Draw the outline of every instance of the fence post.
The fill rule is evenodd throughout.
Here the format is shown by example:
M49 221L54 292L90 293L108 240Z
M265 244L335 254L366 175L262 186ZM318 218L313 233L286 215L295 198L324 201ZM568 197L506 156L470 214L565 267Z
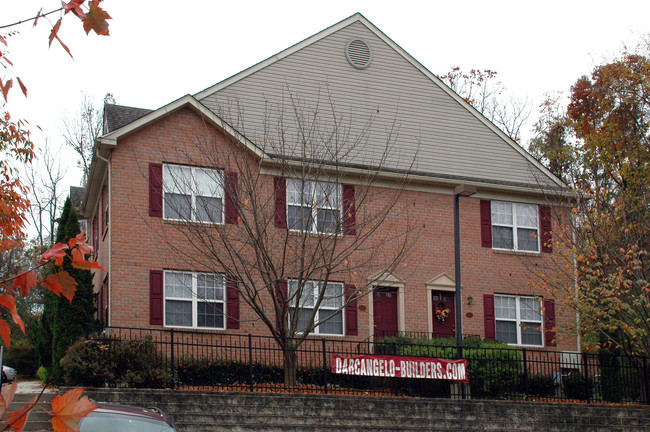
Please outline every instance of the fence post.
M249 383L250 393L254 392L253 375L253 361L252 340L252 336L249 332L248 336L249 358Z
M527 352L525 348L524 347L522 351L523 353L523 372L524 386L526 398L526 400L529 400L529 390L528 377Z
M394 377L392 378L393 382L393 388L394 396L398 396L399 392L398 390L398 386L399 382L398 383L398 378ZM393 355L396 356L397 356L397 343L395 342L393 342Z
M172 385L172 389L175 389L176 369L175 365L174 338L174 329L170 329L170 353L171 363L170 368L171 366Z
M644 401L646 405L650 404L650 377L648 377L648 358L647 356L643 356L643 385L645 392L645 401Z
M322 346L323 358L322 356L323 363L324 385L324 393L327 394L328 392L328 379L327 358L326 345L326 341L323 337L322 342Z
M588 362L589 360L587 352L583 352L583 360L585 372L585 386L587 398L587 402L590 403L591 399L591 388L589 380L589 366Z

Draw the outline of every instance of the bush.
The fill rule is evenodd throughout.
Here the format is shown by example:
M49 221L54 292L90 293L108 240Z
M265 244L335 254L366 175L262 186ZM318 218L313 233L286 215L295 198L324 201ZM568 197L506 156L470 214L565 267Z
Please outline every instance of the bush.
M567 376L563 377L563 381L562 384L565 398L583 400L589 399L592 396L594 387L594 381L590 376L587 380L581 372L574 372Z
M522 359L521 352L501 342L472 338L463 340L463 357L468 360L467 372L470 383L472 396L496 396L516 392L519 385L522 365ZM404 336L392 338L386 338L375 344L375 352L379 354L448 359L457 359L456 338L428 339L417 339Z
M166 363L165 358L157 351L150 337L140 341L123 341L117 340L103 341L97 340L79 341L70 347L61 361L65 385L75 386L153 388L162 388L169 387L172 382L169 372L159 366Z
M31 344L25 339L14 339L10 348L5 350L3 360L3 364L14 368L22 375L31 377L35 376L37 363L36 354Z
M528 387L527 392L523 375L520 379L520 384L518 391L525 394L542 397L555 397L556 384L555 380L552 376L544 375L533 375L527 377Z

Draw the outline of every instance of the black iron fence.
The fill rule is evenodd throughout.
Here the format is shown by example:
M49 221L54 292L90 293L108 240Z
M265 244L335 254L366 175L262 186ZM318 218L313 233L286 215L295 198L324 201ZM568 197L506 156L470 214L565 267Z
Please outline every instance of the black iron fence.
M457 359L457 350L453 339L420 340L416 343L403 337L358 342L335 339L307 339L294 349L291 357L295 362L295 385L287 386L288 379L285 375L286 354L272 337L164 329L145 329L110 327L90 335L87 341L71 355L81 358L68 358L64 367L70 377L81 380L71 384L140 387L171 387L181 389L244 391L273 391L437 397L556 401L613 402L618 403L647 404L650 399L649 365L646 357L621 356L610 353L578 353L508 348L476 338L466 339L462 351L463 358L467 360L468 384L437 379L347 375L332 373L332 353L351 357L363 354Z

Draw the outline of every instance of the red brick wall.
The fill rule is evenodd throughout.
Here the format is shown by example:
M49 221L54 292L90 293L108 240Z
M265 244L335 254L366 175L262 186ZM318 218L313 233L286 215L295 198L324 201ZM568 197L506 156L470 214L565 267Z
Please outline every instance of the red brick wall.
M253 164L251 157L241 149L235 149L221 133L210 127L198 116L189 110L181 110L121 140L111 155L110 226L112 241L110 288L110 326L149 327L149 270L158 269L205 270L190 258L174 252L169 244L192 246L179 224L148 216L148 164L163 162L210 166L211 162L192 143L198 139L212 147L215 154L234 155ZM383 246L360 252L354 260L375 264L353 271L344 281L362 287L366 285L368 277L380 269L382 260L395 252L391 239L409 232L409 252L407 257L393 273L404 280L405 330L426 332L428 328L428 310L426 282L444 273L454 278L453 227L453 188L437 192L417 190L417 184L412 187L402 193L398 203L377 233L377 242L386 241ZM481 246L479 198L469 197L460 200L462 282L463 286L463 314L471 313L471 317L464 316L463 333L484 335L483 310L483 294L503 293L544 296L544 292L535 292L528 284L532 276L531 269L552 265L550 254L524 254L495 251ZM358 209L357 220L361 226L365 214L382 208L398 191L374 187L372 203ZM267 334L264 324L241 302L241 333ZM369 296L358 301L359 339L366 339L370 335L369 322ZM98 257L102 265L108 270L106 237L100 244ZM557 307L556 319L560 325L575 319L571 314L562 314ZM233 158L224 157L218 168L234 170ZM267 176L262 193L272 194L273 181L272 176ZM558 345L558 349L575 349L575 340L566 340ZM238 228L226 225L215 228L214 232ZM95 284L102 284L103 276L95 279ZM470 306L466 299L470 296L474 298Z

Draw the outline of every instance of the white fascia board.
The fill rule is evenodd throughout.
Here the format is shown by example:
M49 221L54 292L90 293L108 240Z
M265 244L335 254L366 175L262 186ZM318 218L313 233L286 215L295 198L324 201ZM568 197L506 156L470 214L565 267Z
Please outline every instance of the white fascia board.
M186 95L122 127L99 138L98 141L100 145L117 146L118 140L151 123L182 108L189 107L193 109L202 116L210 121L216 126L259 157L264 157L264 152L229 124L206 107L191 95Z

